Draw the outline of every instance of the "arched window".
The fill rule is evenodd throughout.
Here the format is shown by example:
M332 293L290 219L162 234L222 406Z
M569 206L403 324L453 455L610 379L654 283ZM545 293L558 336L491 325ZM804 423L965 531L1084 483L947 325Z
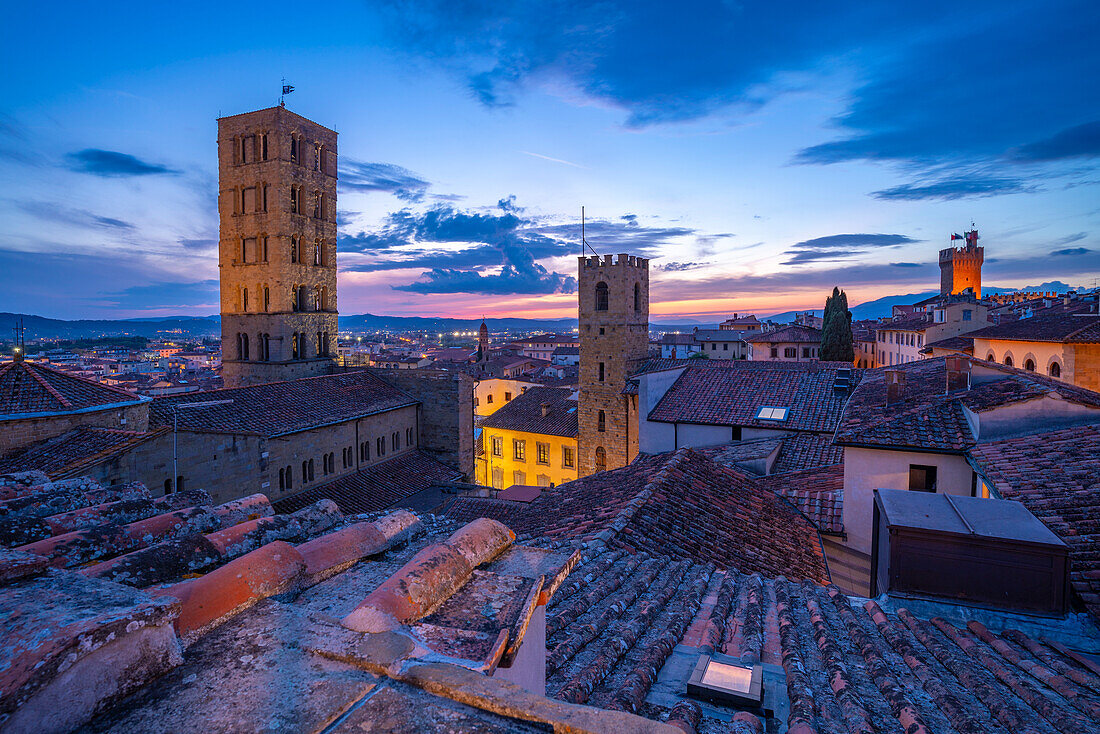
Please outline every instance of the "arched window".
M268 262L269 259L268 254L268 237L265 235L260 238L261 252L261 258L262 262ZM266 210L266 204L265 207Z
M638 313L641 309L641 299L640 284L636 283L634 285L634 311Z
M605 411L601 410L598 411L597 430L600 432L605 432L606 428L606 420Z
M988 360L986 361L994 362L996 361L994 352L990 351L986 358Z
M298 340L298 333L296 332L292 334L292 350L291 359L299 359Z
M320 291L320 302L319 307L321 311L329 311L328 297L327 286L321 286Z
M240 334L241 344L241 355L240 359L247 362L250 358L249 352L250 342L249 336L245 333Z
M317 332L317 354L320 356L325 354L325 345L323 339L323 332Z
M1035 362L1029 358L1025 360L1024 367L1025 370L1033 372L1035 371Z
M285 470L280 467L279 474L279 490L286 490L285 477Z
M285 468L286 486L287 489L291 489L293 486L293 476L292 467L289 465Z
M600 281L595 288L595 311L608 311L608 283Z
M309 480L309 470L308 472L309 465L308 461L302 461L302 478L303 484Z
M314 472L314 460L310 459L308 462L308 469L309 479L312 481L315 475Z
M298 347L299 359L308 359L307 344L307 339L305 333L300 333L298 339Z
M247 288L243 288L242 291L241 303L243 312L247 312L249 308L249 296Z
M164 494L171 494L173 490L172 484L172 480L173 479L169 478L164 480Z
M314 244L313 264L316 266L322 265L323 258L322 255L322 244L321 240L317 240Z
M262 292L263 308L264 312L269 312L270 308L270 290L268 286L264 286Z
M310 300L308 287L304 285L298 287L298 311L311 311L309 300Z
M322 336L322 340L324 347L324 353L327 357L331 352L330 345L330 339L329 332L323 332Z
M1061 372L1061 368L1059 363L1055 361L1050 364L1048 371L1050 376L1056 378L1060 378Z
M299 247L300 245L298 236L292 236L291 240L290 259L291 263L297 263L299 260Z
M1004 359L1004 364L1007 366L1013 366L1013 360L1011 356L1012 355L1006 355Z
M596 471L602 471L606 470L606 453L604 448L601 446L595 449L595 467Z
M384 437L378 437L376 440L376 455L381 456L385 454L386 444Z

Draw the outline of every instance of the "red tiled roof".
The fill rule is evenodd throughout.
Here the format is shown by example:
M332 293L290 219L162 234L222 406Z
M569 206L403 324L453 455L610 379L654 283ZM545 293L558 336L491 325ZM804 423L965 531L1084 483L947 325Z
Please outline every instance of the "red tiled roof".
M473 497L459 497L445 511L446 515L462 521L484 516L499 519L525 538L580 539L601 538L612 545L633 551L671 555L731 568L803 578L825 579L827 572L816 529L788 503L779 499L745 474L719 465L689 448L674 453L641 457L626 467L545 489L539 498L528 504Z
M63 434L37 443L9 454L0 460L0 474L38 469L55 478L62 478L79 474L88 468L117 454L124 452L168 430L162 429L147 432L129 431L88 426L81 426Z
M344 514L352 515L377 511L397 506L404 500L436 484L447 484L460 480L463 474L456 469L440 462L420 450L413 450L379 463L374 464L359 472L346 475L322 485L313 487L291 496L279 499L274 504L277 511L283 513L295 511L323 499L333 500Z
M822 330L811 327L797 324L793 324L773 331L753 335L745 338L745 342L756 343L821 343Z
M841 463L795 471L774 474L758 479L762 485L791 501L805 515L811 520L820 531L830 533L843 533L843 499L844 469Z
M923 331L934 324L928 316L922 315L914 317L894 319L894 320L882 322L877 328L878 331Z
M1087 315L1064 314L1060 315L1038 315L1030 318L1006 322L968 333L968 338L1055 342L1064 343L1100 343L1100 316L1093 314Z
M191 431L250 434L272 437L407 406L419 404L417 400L368 371L358 371L234 388L225 388L208 392L158 397L152 403L151 423L160 426L173 426L173 405L231 399L233 403L189 410L178 410L179 428Z
M578 434L577 400L570 398L574 391L566 388L540 387L532 387L482 420L482 428L492 428L571 438L576 438ZM548 404L548 412L543 416L543 404Z
M0 366L0 416L40 413L67 412L125 403L137 403L142 399L131 392L66 373L41 363L24 362L9 362Z
M782 367L775 369L698 369L694 367L687 369L668 390L648 416L650 421L747 426L783 430L829 432L834 430L843 411L846 395L835 393L833 388L839 363L769 363L739 362L739 364L801 364L801 370ZM787 419L781 422L756 419L756 414L761 406L786 407L790 409ZM862 372L845 364L844 368L851 370L853 383L857 383Z
M1070 583L1093 617L1100 623L1100 425L1075 427L977 444L969 450L975 467L1003 498L1020 501L1069 547L1071 566Z
M995 408L1055 394L1066 400L1093 407L1100 407L1100 394L1030 372L975 360L971 389L946 392L945 357L914 361L894 368L869 370L849 399L835 436L837 444L891 447L912 447L959 453L977 441L964 410L980 413ZM907 375L902 401L886 406L885 372L898 369Z

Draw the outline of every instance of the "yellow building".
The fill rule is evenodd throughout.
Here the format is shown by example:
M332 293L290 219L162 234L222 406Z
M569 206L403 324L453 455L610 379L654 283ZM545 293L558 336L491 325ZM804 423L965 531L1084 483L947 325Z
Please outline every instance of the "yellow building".
M474 394L474 412L476 416L485 417L491 415L517 397L538 384L530 381L501 378L485 378L476 384Z
M575 391L565 388L531 387L494 412L482 422L482 452L478 458L476 471L478 484L504 489L514 485L529 486L554 486L577 479L577 400Z
M974 342L973 357L1043 374L1091 390L1100 390L1100 316L1092 313L1040 316L1004 323L967 334Z

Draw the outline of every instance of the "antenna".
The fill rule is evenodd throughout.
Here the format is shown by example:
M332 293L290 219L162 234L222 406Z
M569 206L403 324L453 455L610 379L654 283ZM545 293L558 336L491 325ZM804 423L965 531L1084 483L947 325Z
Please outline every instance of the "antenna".
M585 236L585 208L582 204L582 257L584 256L585 252L584 248L587 247L592 253L598 257L600 255L587 242Z

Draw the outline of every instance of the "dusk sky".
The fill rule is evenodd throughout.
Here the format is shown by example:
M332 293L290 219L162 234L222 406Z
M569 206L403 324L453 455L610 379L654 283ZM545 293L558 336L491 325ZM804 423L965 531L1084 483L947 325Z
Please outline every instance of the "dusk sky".
M581 205L588 213L587 241L600 252L651 256L652 317L723 318L733 312L766 314L793 308L820 308L834 284L847 289L850 303L938 288L937 251L975 222L986 250L985 285L1021 287L1052 280L1092 287L1100 272L1100 6L1096 1L826 2L344 2L319 3L12 3L5 6L0 86L0 310L74 319L217 313L216 117L277 105L282 76L296 88L286 107L339 132L339 308L342 314L575 317Z

